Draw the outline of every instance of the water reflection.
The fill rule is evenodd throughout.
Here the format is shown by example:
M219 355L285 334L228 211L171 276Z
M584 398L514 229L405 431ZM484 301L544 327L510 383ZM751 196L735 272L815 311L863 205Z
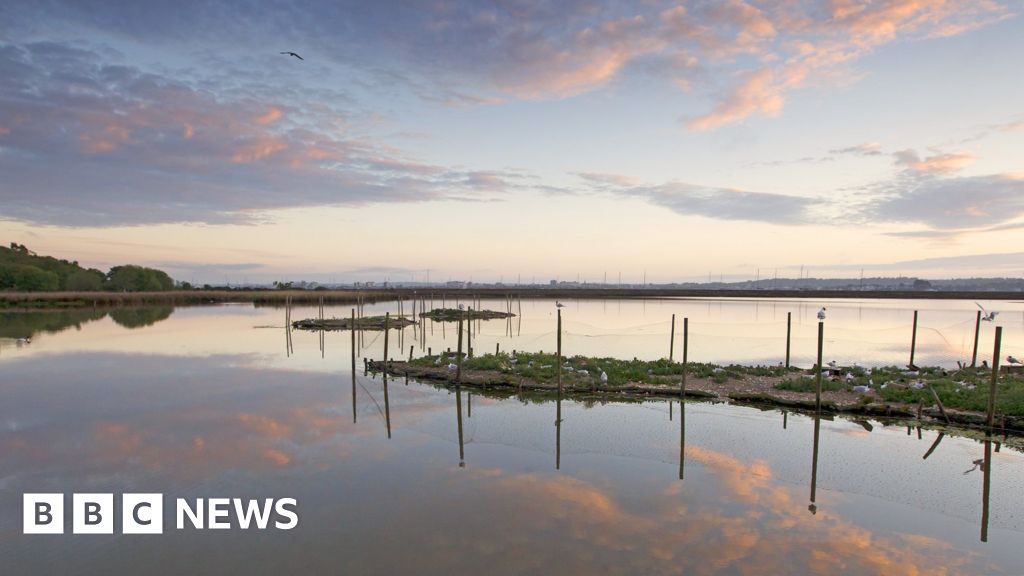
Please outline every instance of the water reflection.
M120 308L114 309L109 312L111 319L120 326L131 329L151 326L170 317L174 310L173 306L146 306L148 307L126 308Z
M72 327L80 330L83 324L101 319L107 315L107 311L90 309L83 309L51 311L0 312L0 338L17 339L32 338L41 333L57 333Z
M462 413L461 392L461 386L456 385L455 389L456 389L455 395L456 401L457 423L458 442L459 450L459 467L464 469L465 465L464 438Z
M680 401L680 437L679 460L679 479L684 480L685 460L685 442L686 420L685 414L686 410L686 401Z
M316 353L305 365L303 351L318 350L311 335L296 344L295 369L283 368L261 354L183 356L85 352L5 360L0 385L0 534L6 573L117 573L145 564L151 573L274 571L334 572L340 564L353 573L537 573L556 565L561 573L655 574L686 573L931 573L938 567L952 573L1021 572L1024 566L1017 547L1024 520L1022 454L985 445L982 502L978 503L977 474L963 475L965 461L978 458L978 443L949 435L926 460L919 457L925 443L893 426L782 414L786 428L779 427L777 412L683 401L666 422L664 402L586 405L568 400L525 402L477 392L473 420L460 386L451 391L411 381L408 387L386 385L383 406L373 397L385 379L343 372L356 363L336 344L323 362ZM158 539L118 538L116 548L84 538L38 539L19 535L22 491L160 491L175 496L289 496L299 498L302 523L290 534L171 532ZM555 411L555 470L551 469L551 411ZM474 445L474 467L466 467L466 435ZM813 517L805 511L809 481L812 507L827 502ZM565 421L573 425L564 447L560 432ZM807 439L812 439L812 465L807 467ZM453 443L459 444L458 466L451 461ZM379 434L378 416L394 437ZM457 423L450 421L453 394Z
M817 514L817 508L816 499L819 444L820 423L821 417L820 413L816 413L813 418L814 420L812 467L810 489L810 503L807 509L813 514Z

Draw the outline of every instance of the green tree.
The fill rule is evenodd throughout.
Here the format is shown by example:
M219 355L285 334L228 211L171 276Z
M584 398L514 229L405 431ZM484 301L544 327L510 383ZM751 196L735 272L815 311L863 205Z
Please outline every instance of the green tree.
M66 282L65 289L71 291L97 291L102 290L105 278L103 274L96 270L83 270L73 271L67 278Z
M144 291L165 291L174 289L174 281L164 272L159 270L133 265L113 267L107 274L107 288L117 291L127 291L131 292Z
M59 289L59 278L57 274L30 265L14 264L0 264L0 289L11 289L19 291L52 291Z

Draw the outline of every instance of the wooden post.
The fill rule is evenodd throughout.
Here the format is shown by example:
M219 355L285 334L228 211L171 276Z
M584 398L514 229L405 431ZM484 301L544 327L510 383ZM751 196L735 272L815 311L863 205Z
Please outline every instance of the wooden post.
M413 359L413 354L414 346L410 346L409 357L409 362L411 363Z
M355 324L355 308L351 308L351 320L352 324L351 329L351 363L353 375L355 373L356 365L356 347Z
M473 330L472 319L471 315L473 308L469 306L468 310L469 314L467 316L467 328L466 332L467 342L467 350L468 358L473 358L472 343L472 334Z
M787 311L787 321L786 344L785 366L787 370L790 368L791 334L791 319L792 313Z
M683 332L683 349L682 372L680 387L680 397L682 402L684 401L686 385L686 379L688 364L688 317L684 317Z
M463 320L460 316L458 326L457 362L456 379L457 384L461 382L462 354L463 323ZM460 413L461 415L461 408Z
M670 351L669 358L670 362L673 361L674 347L674 341L675 319L675 314L672 314L670 336Z
M496 342L495 347L495 356L498 356L500 353L500 343Z
M945 411L944 406L940 398L935 390L930 386L928 387L936 402L941 414L948 424L951 423L949 418Z
M979 309L976 313L976 322L973 349L971 367L975 369L977 362L977 357L979 338L980 332L981 312Z
M995 339L992 366L992 373L989 393L987 415L987 425L990 429L990 434L994 423L995 405L996 390L998 377L1001 347L1002 327L998 325L995 330Z
M389 312L385 312L384 333L384 366L385 374L387 370L389 334Z
M821 410L821 399L822 379L823 365L822 361L823 355L823 338L824 322L819 320L818 327L817 356L816 393L816 410L819 414Z
M561 397L562 391L562 325L561 312L560 308L557 312L557 386L559 398Z
M918 311L916 310L914 311L913 320L912 337L910 355L910 361L908 366L913 370L914 363L916 344L916 337L918 322Z

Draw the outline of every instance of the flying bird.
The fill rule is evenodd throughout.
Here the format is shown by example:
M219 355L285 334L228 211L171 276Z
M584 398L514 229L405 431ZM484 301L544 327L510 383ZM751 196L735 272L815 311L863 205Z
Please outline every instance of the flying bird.
M991 322L998 315L999 311L988 311L978 303L974 302L983 313L982 320Z
M284 52L280 52L281 55L287 55L292 56L300 60L304 60L301 56L294 52L286 51Z
M818 311L817 316L818 320L825 320L826 318L826 309L827 308L823 307Z

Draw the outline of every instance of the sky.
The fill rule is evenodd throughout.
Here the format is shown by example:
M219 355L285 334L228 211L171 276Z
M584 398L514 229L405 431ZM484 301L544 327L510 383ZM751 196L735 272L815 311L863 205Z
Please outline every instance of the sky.
M0 11L0 240L104 269L127 262L164 268L176 279L197 282L527 280L658 282L778 277L840 277L902 274L930 278L1024 275L1024 2L917 0L736 0L685 2L509 1L338 2L6 0Z

